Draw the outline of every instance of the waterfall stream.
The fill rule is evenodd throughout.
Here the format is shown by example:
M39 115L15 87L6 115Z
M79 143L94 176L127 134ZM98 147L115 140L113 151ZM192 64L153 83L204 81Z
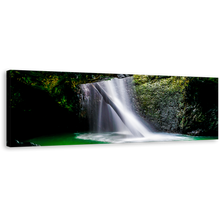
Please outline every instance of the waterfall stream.
M85 84L81 86L81 87L85 94L85 98L84 105L86 106L92 127L91 130L98 132L103 132L110 131L122 133L135 136L136 137L144 137L149 135L152 133L149 128L146 127L141 120L135 113L132 108L131 101L128 95L126 83L128 79L111 79L113 80L105 81L93 84Z

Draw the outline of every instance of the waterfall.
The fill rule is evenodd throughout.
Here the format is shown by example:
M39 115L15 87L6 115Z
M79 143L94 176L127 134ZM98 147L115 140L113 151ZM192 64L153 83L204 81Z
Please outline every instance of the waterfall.
M84 133L78 134L76 138L84 140L100 141L107 143L123 143L140 142L163 141L173 141L190 140L189 138L182 135L176 134L172 134L157 132L152 132L148 126L136 113L133 109L132 102L133 98L131 94L132 82L132 77L126 77L128 78L119 79L115 78L111 80L90 84L85 84L81 85L82 95L83 96L82 103L83 109L87 109L87 114L89 121L90 129L88 133Z
M111 80L90 84L86 84L80 85L84 95L84 99L82 103L87 110L87 114L89 119L90 129L93 132L99 133L106 132L117 132L123 134L130 135L136 137L147 137L152 133L148 127L143 122L140 118L135 112L132 107L131 98L128 94L128 89L132 89L126 84L130 83L131 85L132 77L127 77L129 78L119 79L115 78Z

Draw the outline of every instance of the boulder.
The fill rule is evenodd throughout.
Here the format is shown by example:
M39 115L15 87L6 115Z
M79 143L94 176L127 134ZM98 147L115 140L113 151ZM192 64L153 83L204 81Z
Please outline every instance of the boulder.
M118 73L117 76L119 79L125 78L124 74L120 73Z

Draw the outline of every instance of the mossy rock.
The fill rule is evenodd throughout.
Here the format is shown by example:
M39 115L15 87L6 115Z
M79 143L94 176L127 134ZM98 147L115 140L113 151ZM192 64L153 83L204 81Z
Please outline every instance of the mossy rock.
M209 135L218 135L218 78L190 77L160 76L152 76L134 75L133 83L139 105L139 111L142 116L150 121L160 131L176 133L182 133L194 135L196 134ZM199 130L201 132L194 132Z

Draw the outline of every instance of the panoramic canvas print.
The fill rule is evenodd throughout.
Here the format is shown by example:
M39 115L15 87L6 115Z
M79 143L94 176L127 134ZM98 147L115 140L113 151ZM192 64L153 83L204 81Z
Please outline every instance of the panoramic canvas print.
M218 78L204 77L197 77L154 75L143 75L65 72L33 71L9 70L7 73L7 146L13 147L28 146L69 145L129 143L141 143L173 141L186 141L218 139Z

